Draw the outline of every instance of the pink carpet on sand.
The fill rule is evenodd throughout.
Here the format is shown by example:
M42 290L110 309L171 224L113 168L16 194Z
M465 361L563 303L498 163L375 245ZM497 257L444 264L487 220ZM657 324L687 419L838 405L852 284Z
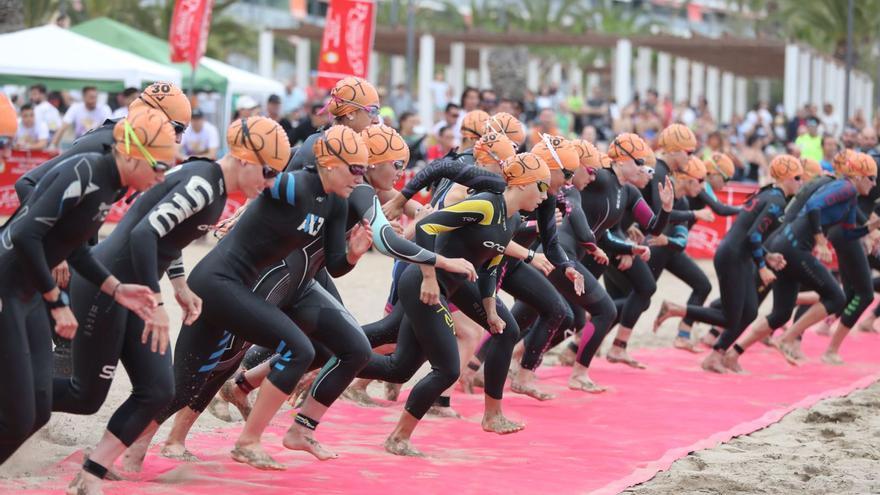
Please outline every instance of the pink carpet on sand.
M279 442L291 419L290 412L277 416L264 440L270 454L289 467L285 472L259 471L232 461L228 454L241 425L193 436L187 445L203 462L190 464L163 459L153 447L137 480L106 484L106 494L174 494L203 495L291 493L339 493L426 494L454 492L458 495L494 493L616 493L648 479L689 453L766 427L793 410L870 385L880 377L880 337L856 333L845 343L842 355L849 364L839 367L824 365L816 359L828 340L809 333L804 348L813 361L799 368L791 367L774 351L759 344L741 360L750 375L712 375L699 370L700 356L670 349L635 351L634 356L648 364L648 370L636 370L597 359L593 379L612 388L602 396L568 391L565 385L570 368L544 368L540 373L543 384L559 395L556 400L542 403L507 392L504 407L510 417L528 422L522 433L506 436L483 433L479 426L483 397L456 394L452 405L465 416L463 420L426 419L415 433L414 444L430 456L424 459L399 458L385 453L381 444L399 416L400 404L384 408L363 408L341 401L329 411L318 431L319 439L339 452L342 458L322 463L301 452L286 451ZM81 457L77 452L48 471L39 482L8 482L0 484L0 492L11 490L21 494L56 493L72 479Z

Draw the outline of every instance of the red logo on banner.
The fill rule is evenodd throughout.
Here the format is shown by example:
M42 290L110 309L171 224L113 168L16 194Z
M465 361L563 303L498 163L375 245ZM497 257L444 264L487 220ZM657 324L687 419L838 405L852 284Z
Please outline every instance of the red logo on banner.
M375 24L375 4L373 0L330 0L326 18L318 69L318 87L331 89L339 79L350 76L366 78L372 49Z
M171 52L170 57L172 62L189 62L194 69L198 64L200 59L205 53L209 31L214 0L177 0L174 11L169 31L169 43Z

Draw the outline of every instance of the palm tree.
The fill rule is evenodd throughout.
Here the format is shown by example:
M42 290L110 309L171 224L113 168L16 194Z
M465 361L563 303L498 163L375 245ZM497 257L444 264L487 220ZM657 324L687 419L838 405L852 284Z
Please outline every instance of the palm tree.
M0 0L0 33L4 33L18 30L24 28L24 18L23 14L24 10L21 0Z

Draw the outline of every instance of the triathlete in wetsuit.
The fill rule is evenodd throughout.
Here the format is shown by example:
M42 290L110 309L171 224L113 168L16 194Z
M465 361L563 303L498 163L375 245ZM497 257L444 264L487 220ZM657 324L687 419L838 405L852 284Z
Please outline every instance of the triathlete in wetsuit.
M147 331L153 335L152 342L143 341L144 323L124 308L113 305L111 300L80 275L75 274L71 282L73 311L84 325L73 341L74 364L72 377L55 377L52 410L77 414L94 414L105 401L118 361L123 361L135 391L112 415L104 437L90 456L90 460L104 466L112 466L118 456L138 438L156 414L172 400L174 388L171 354L167 353L169 320L162 303L159 280L163 273L167 273L184 312L184 324L192 324L199 316L202 301L187 288L181 250L214 226L224 211L227 194L241 191L249 198L255 197L271 182L282 162L274 168L257 160L236 141L236 132L246 127L253 140L273 145L277 125L261 116L231 125L226 137L231 153L218 162L194 157L167 175L165 182L140 196L109 237L92 249L93 256L113 271L122 281L142 284L151 288L160 304ZM282 156L286 150L274 151L264 147L261 152L271 164L274 156ZM284 146L289 146L287 139L277 141Z
M29 436L43 426L50 417L52 389L51 336L48 308L55 323L55 330L65 338L73 337L78 323L70 309L68 294L60 290L49 269L65 258L85 277L118 303L136 312L139 317L150 319L155 302L149 287L122 283L91 255L85 242L98 232L112 206L129 187L140 192L161 181L174 154L173 130L162 114L153 110L132 113L117 125L115 132L117 147L103 154L93 153L68 154L41 179L37 187L13 215L0 232L0 330L3 340L0 350L1 369L7 377L0 386L0 394L7 398L0 407L0 463L4 462Z
M744 203L743 209L718 247L714 259L714 264L720 285L722 309L698 306L681 306L664 301L654 327L673 316L689 317L696 320L726 328L713 347L714 351L703 361L702 367L709 371L724 373L728 370L722 361L725 353L757 315L757 291L755 287L756 268L764 285L770 285L776 278L771 268L781 270L787 262L780 253L765 253L764 241L780 224L787 197L793 196L800 188L803 171L799 161L789 155L780 155L771 162L770 172L775 184L763 188Z
M432 365L432 371L413 388L398 425L385 442L386 450L397 455L421 455L411 445L410 438L415 427L437 397L457 380L460 368L452 318L447 308L447 300L455 302L462 311L493 333L487 358L486 391L486 410L483 420L484 430L510 434L524 427L506 419L501 411L501 401L508 363L519 332L516 323L504 305L495 298L497 268L517 226L520 210L534 210L544 198L550 181L550 171L540 158L532 154L521 154L507 160L503 170L509 188L502 194L482 193L429 215L418 222L416 229L417 242L430 249L436 245L438 252L456 256L467 255L478 265L480 276L477 282L443 272L437 273L429 267L408 266L400 280L400 301L406 313L395 352L390 356L373 355L360 376L403 383L410 378L427 359ZM504 367L504 374L495 374L499 363Z

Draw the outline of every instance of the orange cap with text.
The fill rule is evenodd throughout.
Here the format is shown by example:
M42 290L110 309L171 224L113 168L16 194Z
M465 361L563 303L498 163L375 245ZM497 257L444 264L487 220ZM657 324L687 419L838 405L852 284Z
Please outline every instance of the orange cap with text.
M522 153L511 157L502 165L502 174L509 185L526 185L541 181L549 183L550 179L550 169L541 157L532 153Z
M0 93L0 136L14 137L17 131L18 123L16 111L10 100L4 93Z
M287 164L290 157L291 149L287 135L278 123L270 118L259 116L255 116L244 119L238 119L230 124L227 129L226 140L231 155L247 163L265 165L277 171L283 171Z
M775 157L770 161L769 170L770 175L774 180L779 181L795 177L803 174L803 169L800 160L791 155L783 154Z
M673 152L680 151L691 152L695 150L697 145L696 138L690 128L682 124L675 123L665 128L660 134L657 141L658 147L667 152Z
M647 161L651 153L648 146L641 137L632 133L624 133L617 136L608 148L608 155L613 162L624 162L628 160L642 160L644 165L647 165Z
M489 165L501 165L508 159L516 154L516 145L504 134L497 132L489 132L480 138L475 144L473 150L474 158L477 164L482 166Z
M461 135L463 138L467 138L475 140L480 138L484 134L487 127L487 123L489 119L489 115L485 111L479 110L474 110L465 114L461 126Z
M129 106L129 111L133 111L139 108L148 107L156 109L164 113L167 118L172 121L187 126L190 124L192 112L191 104L189 100L180 88L171 83L165 82L156 82L143 90L139 97L132 102Z
M369 161L369 152L366 145L360 135L347 126L335 125L324 131L321 139L316 140L313 146L313 151L318 165L324 168L331 169L341 165L367 165Z
M576 147L568 140L560 136L553 136L546 134L542 134L542 140L532 147L530 152L541 157L551 170L559 170L563 169L571 171L576 171L580 165L580 157Z
M512 141L518 145L522 145L526 138L524 128L521 121L512 115L506 112L499 112L489 117L486 123L487 130L492 131L499 132L505 135Z
M405 164L409 161L410 155L409 147L396 130L383 124L375 124L367 127L361 132L361 136L369 151L369 164L373 165L386 162L401 162Z
M377 90L371 83L361 78L351 76L339 80L330 92L330 99L325 108L333 115L339 117L353 112L364 107L368 107L373 106L378 107L380 102Z

